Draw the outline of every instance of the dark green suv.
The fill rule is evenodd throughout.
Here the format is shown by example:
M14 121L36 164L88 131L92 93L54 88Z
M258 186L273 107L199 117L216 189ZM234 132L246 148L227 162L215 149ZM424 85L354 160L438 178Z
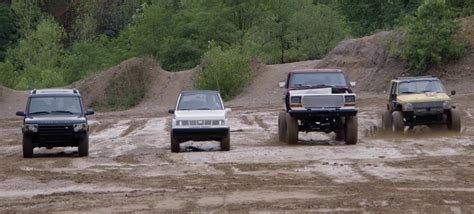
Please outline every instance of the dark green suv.
M94 114L92 110L84 111L82 98L78 90L74 89L46 89L42 90L33 90L29 95L25 111L18 111L15 115L24 117L24 121L22 129L23 137L23 156L26 158L33 158L33 149L37 147L45 147L48 149L55 147L78 147L79 156L88 156L89 146L89 126L86 116Z

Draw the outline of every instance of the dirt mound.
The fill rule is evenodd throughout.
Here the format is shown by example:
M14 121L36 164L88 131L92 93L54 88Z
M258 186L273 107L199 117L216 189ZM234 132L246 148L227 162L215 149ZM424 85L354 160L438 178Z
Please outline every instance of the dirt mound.
M270 107L281 106L284 90L278 87L278 83L285 80L289 71L296 69L311 68L315 66L319 63L318 59L313 61L307 61L284 64L266 65L260 64L253 66L256 73L252 83L249 87L245 88L243 92L235 98L227 103L228 106L235 108L251 108Z
M103 101L104 97L115 96L120 96L119 92L110 91L111 84L121 84L113 81L119 79L122 81L135 81L123 85L143 85L144 91L143 96L139 97L139 104L127 111L133 111L139 113L153 113L165 111L174 106L177 97L182 90L191 89L192 85L192 77L195 69L178 72L170 72L163 70L157 62L152 59L133 58L123 62L116 66L107 70L72 84L71 86L79 89L84 98L85 105L91 107ZM128 77L130 71L137 72L147 72L147 81L140 81L140 78L132 78Z
M364 91L373 92L381 92L386 89L389 80L405 73L407 66L405 61L391 54L388 47L393 44L397 45L402 35L394 32L381 32L374 35L365 37L358 39L350 39L342 42L328 54L315 68L339 68L345 70L350 80L358 83L355 89L358 92Z
M26 99L28 95L29 91L17 91L1 86L0 87L0 118L4 119L5 118L15 118L15 112L18 111L25 110L26 103Z

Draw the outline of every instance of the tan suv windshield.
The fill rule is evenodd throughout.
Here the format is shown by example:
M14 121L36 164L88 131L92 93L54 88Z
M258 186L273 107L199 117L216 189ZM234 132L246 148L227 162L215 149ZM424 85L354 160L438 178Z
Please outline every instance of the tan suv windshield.
M445 91L442 85L439 80L416 80L414 81L400 82L399 87L399 94L411 94L422 93L431 92L444 93Z

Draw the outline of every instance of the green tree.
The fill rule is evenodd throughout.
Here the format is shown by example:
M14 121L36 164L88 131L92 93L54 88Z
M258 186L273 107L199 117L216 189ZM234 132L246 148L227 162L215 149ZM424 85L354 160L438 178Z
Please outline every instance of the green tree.
M16 39L16 35L15 33L16 29L15 27L13 18L11 16L10 9L6 6L0 4L0 62L4 60L7 48L12 44L14 43Z
M205 53L202 59L202 70L194 81L195 87L199 89L215 90L219 90L224 100L228 100L240 93L243 88L250 82L252 75L252 70L251 72L249 57L244 54L237 48L231 48L223 51L221 47L212 47L209 51Z
M46 17L37 25L36 30L26 37L20 40L17 47L11 51L11 55L8 57L12 57L16 70L20 71L21 79L21 85L16 86L22 88L45 87L59 86L65 83L62 78L63 74L59 68L64 51L63 49L62 40L65 34L64 29L55 22L53 18L49 17Z
M461 57L464 52L464 46L458 43L452 38L458 27L457 22L453 19L453 14L450 9L445 0L424 0L422 4L418 9L414 16L408 19L407 28L407 34L402 44L402 56L407 59L412 69L416 70L416 73L420 73L424 72L433 66Z
M18 30L20 34L21 38L25 38L34 30L36 26L40 21L43 16L40 7L40 0L13 0L11 6L12 11L13 11L16 18Z

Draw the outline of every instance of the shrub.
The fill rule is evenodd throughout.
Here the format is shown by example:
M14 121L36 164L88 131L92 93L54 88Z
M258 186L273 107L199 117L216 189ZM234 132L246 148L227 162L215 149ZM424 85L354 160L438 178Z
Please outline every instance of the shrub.
M109 85L105 89L105 99L93 105L100 111L105 111L112 110L112 111L128 109L136 105L141 101L145 94L148 84L149 74L149 70L144 62L141 64L136 66L132 66L128 68L124 71L111 79Z
M212 47L209 51L205 53L202 59L202 64L203 68L194 81L194 86L199 89L215 90L219 90L224 100L228 100L240 93L243 88L248 84L252 76L252 70L251 70L249 57L236 48L232 48L224 51L221 47Z
M458 27L457 23L454 19L452 13L444 0L425 0L418 9L414 17L408 17L407 32L406 37L402 43L402 55L409 63L411 68L417 71L416 74L420 74L427 71L430 67L444 63L450 60L456 59L462 56L464 52L464 47L452 38Z

